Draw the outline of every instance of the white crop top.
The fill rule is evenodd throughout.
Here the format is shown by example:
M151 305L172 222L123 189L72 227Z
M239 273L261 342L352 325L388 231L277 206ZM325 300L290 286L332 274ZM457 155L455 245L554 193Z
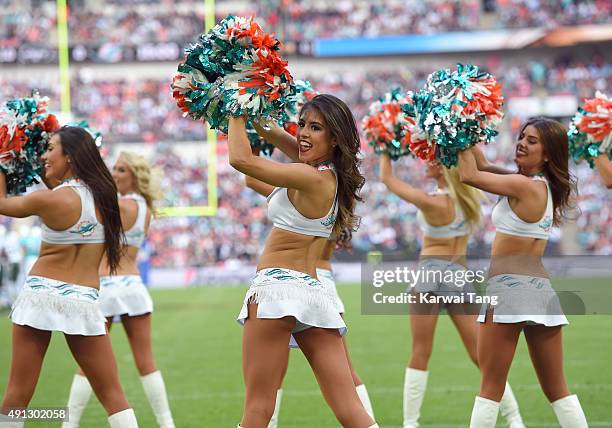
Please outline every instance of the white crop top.
M81 201L81 215L77 223L65 230L59 231L51 229L43 223L41 239L45 242L53 244L84 244L105 243L104 226L97 221L94 200L90 190L85 184L76 179L72 179L54 188L53 191L68 187L72 188L79 196Z
M137 216L135 223L129 230L125 231L126 245L140 248L141 245L145 238L145 229L146 223L147 205L144 197L136 193L130 193L120 197L122 198L134 200L137 204L138 209Z
M434 226L428 223L420 209L417 213L417 223L424 236L435 238L451 238L468 235L471 231L469 223L466 221L464 213L460 205L454 200L455 213L455 217L449 224L440 226ZM448 195L449 193L448 189L444 189L428 193L431 195Z
M305 235L329 238L336 220L338 211L337 198L337 178L335 168L331 165L319 165L318 170L329 170L333 171L336 178L336 191L333 204L326 216L316 219L310 219L302 215L293 205L289 199L286 188L275 188L271 194L267 197L268 205L267 217L273 223L274 227L293 232Z
M531 179L545 182L547 187L547 200L545 212L543 216L539 221L531 223L523 221L512 209L506 196L500 197L492 212L492 221L497 231L512 235L547 240L553 223L553 208L552 197L549 185L546 179L540 176L536 176Z

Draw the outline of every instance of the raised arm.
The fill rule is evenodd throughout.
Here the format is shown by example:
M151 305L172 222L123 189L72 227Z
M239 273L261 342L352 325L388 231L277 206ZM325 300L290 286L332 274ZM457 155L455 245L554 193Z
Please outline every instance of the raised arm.
M275 187L291 188L315 193L327 184L325 178L316 168L304 163L281 163L253 155L246 133L245 117L231 117L229 121L228 140L230 165L237 170L245 174Z
M461 181L464 183L480 189L487 192L499 195L520 198L537 193L537 185L534 181L523 175L515 173L513 174L499 174L480 170L477 165L473 150L459 151L459 160L458 167Z
M271 194L274 189L274 186L267 184L262 181L252 177L245 175L245 185L256 192L267 198ZM260 150L259 148L252 148L252 152L255 156L259 156Z
M597 156L594 160L595 165L604 183L607 188L612 188L612 162L608 158L606 154L602 154Z
M299 147L295 137L276 124L272 124L268 130L265 129L253 120L253 125L259 135L269 143L275 146L291 159L293 162L300 162L299 155Z
M515 174L516 172L502 166L489 163L484 154L478 146L473 146L469 149L473 154L476 161L477 166L479 170L497 174Z
M384 154L380 156L380 179L383 184L385 184L388 190L405 200L413 204L423 211L436 205L436 197L429 195L423 190L416 188L405 182L397 178L393 174L391 160L388 155Z
M24 196L7 197L6 186L6 177L4 173L0 171L0 215L4 215L17 218L22 218L34 215L41 215L50 201L50 191L37 191Z

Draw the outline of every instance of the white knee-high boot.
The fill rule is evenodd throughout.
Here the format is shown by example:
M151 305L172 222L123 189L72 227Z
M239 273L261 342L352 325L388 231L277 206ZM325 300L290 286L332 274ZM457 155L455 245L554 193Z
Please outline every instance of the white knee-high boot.
M551 404L561 428L588 428L587 420L577 396L578 395L570 395L568 396L553 402Z
M137 420L133 409L129 408L128 409L118 412L108 417L108 421L111 428L138 428Z
M514 395L509 383L507 383L500 404L500 412L506 421L509 428L525 428L524 423L520 414L518 403Z
M427 385L428 371L426 371L410 368L406 368L403 395L403 428L418 428L419 424L420 411Z
M277 428L278 424L278 418L280 410L283 389L282 391L282 388L277 390L276 399L274 410L272 417L269 422L268 427L269 428Z
M360 385L356 386L356 391L358 395L360 400L369 416L374 420L375 419L373 410L372 406L367 389L364 383Z
M472 412L470 424L470 428L493 428L495 427L500 405L500 403L495 401L476 396L474 406Z
M160 428L175 428L171 411L169 405L164 381L160 371L157 371L140 377L143 388Z
M84 411L92 394L92 388L88 380L85 376L75 373L71 387L67 406L68 408L68 413L69 421L62 423L62 428L79 428L81 418Z

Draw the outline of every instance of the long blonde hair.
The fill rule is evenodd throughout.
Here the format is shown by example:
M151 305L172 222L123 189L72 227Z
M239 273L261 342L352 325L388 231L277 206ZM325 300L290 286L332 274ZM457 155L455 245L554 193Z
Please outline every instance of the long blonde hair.
M473 229L481 223L482 219L480 208L481 203L488 200L482 191L476 188L461 182L458 169L457 167L447 168L443 167L442 172L448 186L449 192L452 199L457 202L463 211L466 220Z
M133 152L123 151L119 154L119 159L125 161L129 168L136 178L137 192L143 196L150 211L155 214L154 201L161 197L157 178L145 158L142 156Z

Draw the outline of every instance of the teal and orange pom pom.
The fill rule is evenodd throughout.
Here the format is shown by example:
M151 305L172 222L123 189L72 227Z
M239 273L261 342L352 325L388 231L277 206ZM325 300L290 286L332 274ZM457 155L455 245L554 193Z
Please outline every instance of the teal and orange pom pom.
M291 84L293 79L287 67L287 62L280 57L279 51L281 44L273 35L265 33L252 17L238 17L230 15L205 34L201 35L196 43L187 49L185 58L178 68L178 73L174 76L171 87L173 96L184 115L196 120L203 120L209 123L211 127L226 133L228 126L228 116L241 116L246 115L249 119L262 121L279 120L288 99L296 90Z
M410 144L410 134L408 128L410 119L403 113L402 109L403 105L409 102L399 89L395 89L370 105L369 112L363 119L361 124L368 143L374 150L376 154L387 153L391 159L396 160L405 155L410 153L409 142Z
M573 117L568 131L569 151L572 158L577 163L583 160L587 161L592 168L594 165L594 159L601 154L607 155L609 159L612 159L612 101L604 94L598 91L595 97L590 99L586 99L582 106L578 108L578 112Z
M47 113L48 97L42 97L36 92L30 97L8 100L0 111L0 170L6 174L7 190L8 194L17 194L25 192L27 187L38 182L43 173L43 163L41 158L47 149L48 142L52 133L58 130L60 126L55 115Z
M503 116L502 108L504 100L501 90L501 86L491 74L481 71L472 64L457 64L457 70L441 69L429 75L426 85L412 96L412 107L405 110L426 133L428 142L433 142L436 160L447 167L455 166L458 160L457 153L479 143L491 143L497 134L497 128Z

